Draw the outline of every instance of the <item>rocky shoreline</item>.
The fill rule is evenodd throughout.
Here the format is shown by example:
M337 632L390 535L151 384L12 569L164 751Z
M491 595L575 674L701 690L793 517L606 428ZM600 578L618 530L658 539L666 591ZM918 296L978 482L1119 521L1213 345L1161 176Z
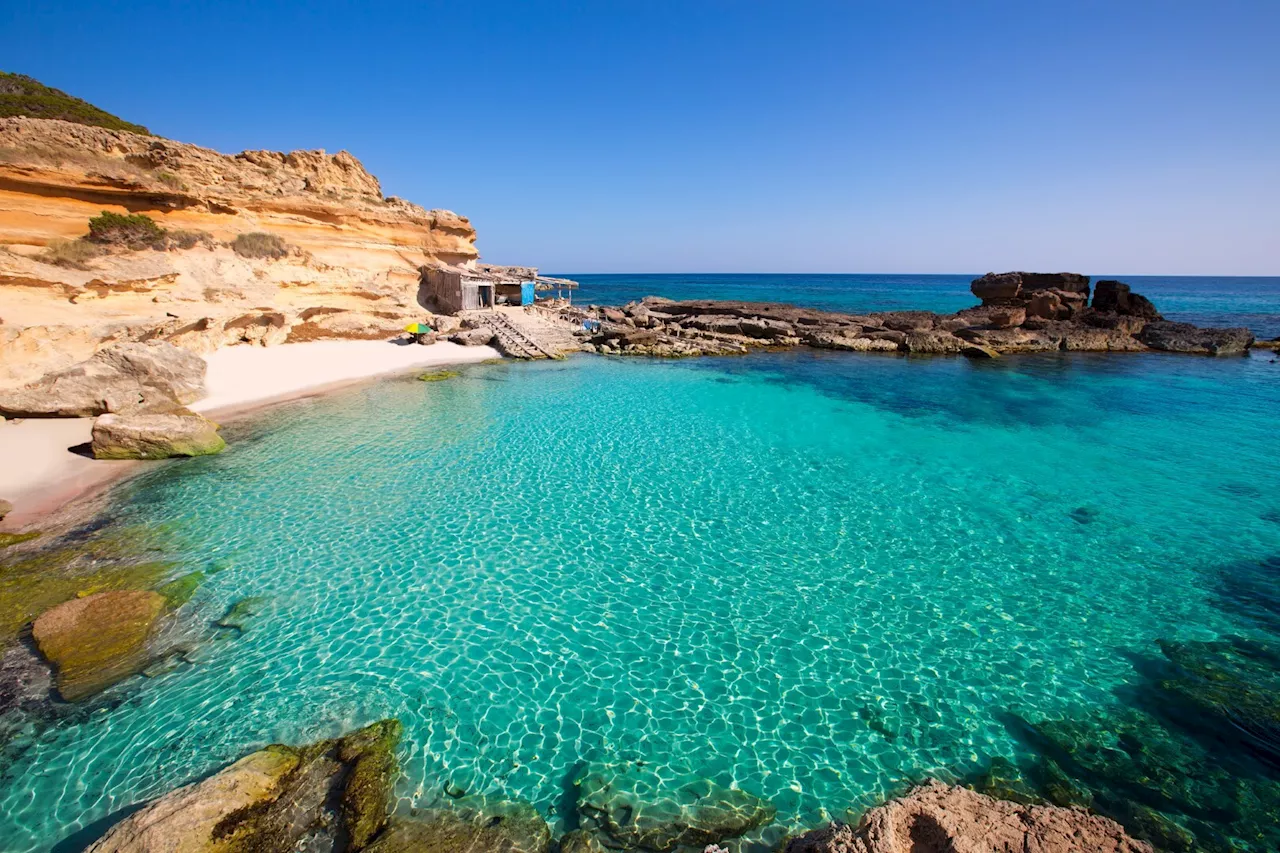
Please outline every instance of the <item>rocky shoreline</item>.
M744 791L697 779L664 786L659 775L642 763L588 765L568 783L576 795L576 827L558 838L534 805L450 791L454 801L444 807L393 811L391 803L398 770L396 751L402 732L400 722L389 718L340 737L301 746L274 744L249 754L212 775L158 797L115 824L87 848L88 853L149 853L208 850L280 851L302 849L349 853L365 850L375 853L586 853L724 853L773 849L783 853L938 853L961 850L1026 850L1059 853L1152 853L1152 845L1129 837L1117 823L1083 809L1002 801L966 788L928 780L902 796L867 811L856 825L838 822L770 844L742 836L773 822L776 810L769 802Z
M1276 347L1276 341L1258 343L1249 328L1205 328L1165 320L1152 303L1118 280L1101 280L1091 289L1089 278L1078 273L988 273L972 282L971 290L982 304L949 315L914 310L850 315L775 303L704 300L676 301L653 296L622 306L562 310L562 317L588 326L579 335L584 350L602 354L671 357L740 354L763 348L811 347L815 349L991 358L1010 353L1070 351L1091 352L1139 352L1154 351L1216 355L1240 355L1254 346Z

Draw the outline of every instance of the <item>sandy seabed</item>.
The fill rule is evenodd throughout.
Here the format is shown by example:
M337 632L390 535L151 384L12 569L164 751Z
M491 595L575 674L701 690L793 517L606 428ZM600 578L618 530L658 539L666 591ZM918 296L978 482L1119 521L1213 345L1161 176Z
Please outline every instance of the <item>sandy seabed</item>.
M370 378L423 367L475 363L501 356L491 347L466 347L447 342L424 346L396 341L321 341L268 347L245 345L224 348L207 355L206 396L189 407L222 422L277 402L320 393ZM3 523L5 530L22 527L84 495L98 491L120 477L154 463L94 460L88 453L93 418L34 419L0 423L0 496L16 506Z

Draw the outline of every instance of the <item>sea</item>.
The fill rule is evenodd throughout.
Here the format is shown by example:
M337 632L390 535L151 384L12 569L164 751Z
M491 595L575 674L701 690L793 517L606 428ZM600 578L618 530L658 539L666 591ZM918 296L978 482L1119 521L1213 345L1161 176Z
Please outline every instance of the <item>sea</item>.
M1140 834L1191 850L1280 850L1280 364L1270 351L1220 358L1154 353L1012 355L991 361L801 350L686 360L576 356L564 361L473 365L447 381L385 380L279 406L227 426L224 454L166 465L116 488L103 530L164 529L175 572L210 571L183 614L208 629L184 660L115 686L84 712L28 721L0 745L0 851L76 851L127 810L273 742L304 743L391 716L404 722L398 811L449 806L447 790L533 803L558 833L578 824L571 792L584 767L644 765L672 789L701 778L771 799L777 822L732 845L734 851L769 851L789 832L846 819L930 776L1036 800L1089 805ZM778 301L842 311L965 308L971 276L569 275L582 283L574 301L613 305L648 295ZM1127 278L1169 318L1280 335L1280 278ZM259 604L243 632L211 627L230 606L252 596Z

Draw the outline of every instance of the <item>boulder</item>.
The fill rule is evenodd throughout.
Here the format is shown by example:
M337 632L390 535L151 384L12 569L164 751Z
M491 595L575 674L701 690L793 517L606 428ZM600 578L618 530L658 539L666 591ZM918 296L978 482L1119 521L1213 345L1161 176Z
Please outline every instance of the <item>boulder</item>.
M119 344L100 351L87 361L49 375L24 388L0 393L0 414L9 417L88 417L109 413L129 414L170 410L179 405L193 402L203 396L206 364L198 355L167 343L153 342Z
M1148 320L1159 320L1163 319L1152 303L1146 298L1132 292L1128 284L1115 280L1099 280L1096 285L1093 298L1092 307L1097 311L1144 318Z
M1027 313L1025 307L1015 306L1007 306L991 312L988 316L988 323L992 328L1001 329L1011 328L1019 326L1025 321Z
M1152 845L1129 837L1118 823L1078 808L1023 804L994 799L968 789L931 781L906 795L868 811L856 828L838 822L790 840L784 848L785 853L903 853L907 851L986 851L1002 853L1153 853Z
M1034 292L1026 306L1026 317L1033 317L1051 320L1062 320L1069 319L1084 309L1087 301L1087 295L1058 289L1046 289Z
M872 315L873 319L881 326L887 329L907 333L915 331L928 331L933 329L937 322L937 315L926 311L899 311Z
M487 346L493 341L495 334L492 330L486 327L481 327L457 332L450 336L449 341L465 346Z
M1254 341L1254 334L1247 328L1200 328L1191 324L1166 321L1149 322L1142 331L1140 338L1142 342L1153 349L1173 352L1198 353L1217 355L1232 355L1245 353Z
M96 459L160 459L183 456L187 457L215 454L225 449L225 443L219 434L217 424L193 413L173 414L144 414L130 415L104 414L96 419L92 431L92 451Z
M0 521L13 510L13 504L7 500L0 499Z
M166 794L113 826L87 853L191 853L214 850L292 851L304 842L308 849L336 849L345 838L347 851L363 850L384 827L391 784L396 770L395 749L402 731L398 720L382 721L345 736L301 747L271 745L240 760L211 777Z
M66 601L41 614L33 624L32 635L39 652L57 669L56 687L62 698L70 702L82 700L125 678L140 672L149 661L146 644L154 625L166 607L165 597L158 593L141 590L119 590L99 593Z
M368 849L369 853L425 853L437 851L441 853L468 853L472 851L488 853L546 853L551 844L551 832L545 821L532 805L522 802L487 804L480 808L465 807L431 812L419 819L393 821ZM592 850L589 846L578 850Z
M971 292L985 304L1011 300L1018 298L1021 292L1021 273L988 273L983 276L971 282Z
M605 847L666 853L682 846L705 846L735 837L773 821L776 811L770 802L742 790L725 788L709 780L689 778L682 784L658 773L651 765L629 762L615 765L591 764L575 784L579 787L578 804L583 828L596 835Z

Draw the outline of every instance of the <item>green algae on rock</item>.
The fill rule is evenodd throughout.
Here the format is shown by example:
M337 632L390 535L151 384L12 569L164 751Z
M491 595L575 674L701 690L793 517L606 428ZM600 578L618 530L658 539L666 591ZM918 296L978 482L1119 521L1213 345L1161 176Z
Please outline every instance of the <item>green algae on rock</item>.
M0 548L4 548L24 542L33 540L41 536L41 532L37 531L30 531L21 533L5 532L0 532Z
M71 702L82 700L142 670L147 663L146 643L157 620L165 608L165 598L158 593L144 590L117 590L98 593L62 603L40 615L33 624L32 635L40 652L57 670L57 689L62 698Z
M205 573L198 570L182 576L161 586L156 590L165 598L167 607L174 610L189 601L205 578Z
M682 783L664 780L657 770L641 762L625 762L617 764L590 764L575 783L579 788L578 805L584 827L601 837L606 846L666 853L680 846L705 846L736 837L773 821L777 810L768 801L739 789L726 788L706 779L691 778Z
M388 794L398 769L395 750L404 730L399 720L391 719L363 729L342 739L338 746L338 759L351 766L341 800L341 812L347 828L352 849L361 849L369 843L387 821Z
M271 745L240 760L207 779L170 792L119 822L89 849L87 853L193 853L213 850L222 853L265 853L295 849L304 839L318 848L355 853L383 828L395 763L394 753L401 731L399 722L391 718L344 736L300 747ZM335 801L343 804L335 821L330 808ZM375 770L358 771L363 763ZM352 794L353 783L360 789Z
M370 853L469 853L483 851L487 853L545 853L551 846L551 832L544 819L531 804L524 802L490 802L478 807L432 811L416 820L395 820L369 848Z

